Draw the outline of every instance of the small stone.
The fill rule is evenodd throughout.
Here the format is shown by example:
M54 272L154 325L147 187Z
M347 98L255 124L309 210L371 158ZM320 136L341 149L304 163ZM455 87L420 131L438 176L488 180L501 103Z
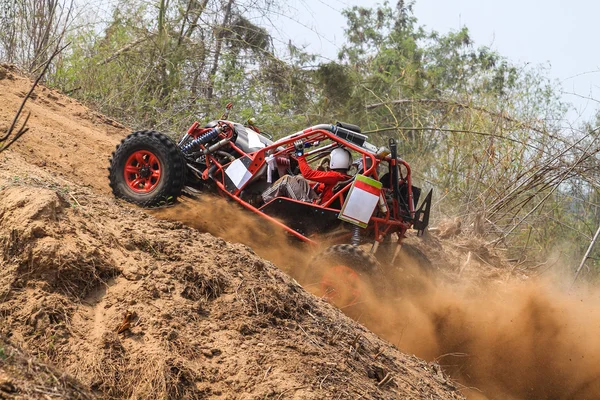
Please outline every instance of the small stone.
M9 393L15 393L17 390L13 383L7 379L5 378L0 378L0 392Z
M178 335L177 331L173 330L172 330L168 333L167 338L169 340L175 340L178 336Z

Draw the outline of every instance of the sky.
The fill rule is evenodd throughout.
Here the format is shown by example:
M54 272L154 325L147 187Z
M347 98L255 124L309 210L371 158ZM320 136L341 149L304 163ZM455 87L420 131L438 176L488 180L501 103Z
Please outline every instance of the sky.
M420 26L443 33L457 30L464 26L468 28L476 46L489 46L519 66L534 67L540 65L549 66L549 77L560 82L563 89L563 100L573 103L575 110L569 113L568 118L573 123L589 120L600 107L600 50L597 20L600 15L600 0L416 0L413 10ZM345 20L340 11L355 4L367 7L376 5L380 1L370 0L288 0L285 11L274 22L274 35L285 44L290 39L296 44L305 44L307 51L320 54L326 58L335 59L344 40Z

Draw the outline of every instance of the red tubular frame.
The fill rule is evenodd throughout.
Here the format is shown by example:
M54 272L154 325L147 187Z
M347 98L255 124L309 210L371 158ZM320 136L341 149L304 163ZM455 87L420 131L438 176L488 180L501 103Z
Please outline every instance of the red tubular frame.
M271 150L275 151L271 154L275 157L293 152L293 147L287 146L298 140L303 139L309 143L329 139L361 154L363 158L363 166L367 166L368 156L371 160L371 165L363 174L379 180L376 169L377 163L375 155L366 152L363 148L345 140L324 129L311 127L272 144L252 153L246 153L232 142L228 144L240 155L249 157L252 161L249 170L254 176L266 163L266 153ZM283 229L299 239L312 245L318 245L317 242L297 232L286 225L243 200L239 196L240 192L251 182L252 177L242 188L238 188L231 193L225 188L225 176L224 166L219 163L212 155L208 154L206 158L208 171L214 164L220 172L220 179L214 179L219 191L233 199L247 209L252 211ZM399 232L399 239L401 239L412 224L401 220L398 214L398 206L397 199L393 200L393 210L388 209L385 218L377 217L371 217L372 223L365 229L374 231L375 240L381 241L385 235L394 232ZM411 170L409 164L400 159L394 160L388 155L380 161L388 161L391 166L397 163L405 167L407 172L405 178L408 187L409 213L414 219L415 211L412 189ZM314 206L321 208L327 208L338 198L343 205L345 194L349 191L350 185L348 184L324 204ZM196 137L210 129L199 129L195 123L188 131L190 135ZM232 122L227 121L218 121L227 125L234 130ZM282 145L286 147L279 151L275 150ZM203 177L208 180L209 176Z
M227 191L224 186L221 182L215 181L219 188L221 192L225 193L236 201L244 207L260 215L298 238L303 241L316 246L318 245L318 243L295 231L276 219L266 214L260 210L236 196Z

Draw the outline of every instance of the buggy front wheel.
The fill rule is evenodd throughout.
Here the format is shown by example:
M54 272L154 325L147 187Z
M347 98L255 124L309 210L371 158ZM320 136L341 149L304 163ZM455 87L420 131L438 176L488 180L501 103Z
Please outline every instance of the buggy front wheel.
M157 206L175 201L182 191L185 181L185 160L178 146L164 134L153 131L139 131L128 135L118 146L112 156L109 169L109 175L110 185L115 196L145 207Z

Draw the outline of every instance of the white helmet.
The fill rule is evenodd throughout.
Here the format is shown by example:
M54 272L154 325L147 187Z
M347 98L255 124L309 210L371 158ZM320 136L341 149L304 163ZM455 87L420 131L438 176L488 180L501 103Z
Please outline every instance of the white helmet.
M350 153L348 150L341 148L337 148L332 150L330 154L331 159L329 167L333 170L337 169L341 169L348 170L352 162Z

